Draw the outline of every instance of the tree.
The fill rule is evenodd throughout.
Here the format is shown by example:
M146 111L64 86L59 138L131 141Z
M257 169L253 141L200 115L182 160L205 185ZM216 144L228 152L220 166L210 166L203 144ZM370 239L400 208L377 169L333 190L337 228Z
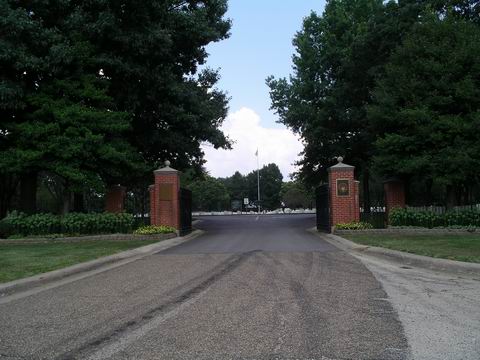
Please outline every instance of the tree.
M371 132L366 114L366 107L371 101L371 92L375 84L375 76L381 71L391 52L400 42L403 36L417 18L423 6L417 1L404 1L384 3L380 0L333 0L328 2L322 17L314 13L304 19L303 28L296 35L293 41L296 51L293 59L294 71L289 80L268 78L267 83L270 88L272 107L280 117L280 121L302 137L305 147L300 165L300 178L310 186L317 186L327 179L327 168L334 163L334 157L342 155L354 166L361 175L364 188L364 207L369 210L369 165L373 151L372 144L375 139L375 134Z
M230 199L227 190L222 182L210 176L206 176L205 179L200 179L190 183L189 188L192 192L192 206L194 210L207 211L221 211L229 207L229 201Z
M285 203L286 207L293 209L300 208L312 208L314 201L314 197L312 193L308 191L302 183L298 181L291 181L282 183L281 194L281 200Z
M480 144L478 140L478 130L480 126L480 28L473 23L450 16L440 18L435 14L431 14L428 18L414 26L400 48L394 52L383 76L379 78L375 92L375 103L369 107L369 117L376 131L381 135L377 142L378 152L375 157L376 167L386 175L398 175L407 179L416 176L430 183L430 188L435 183L444 186L447 190L447 201L450 206L462 198L462 193L468 193L472 187L480 181L479 169L480 163Z
M236 171L232 176L224 179L220 179L224 184L229 194L231 200L240 200L243 204L243 199L247 197L249 192L247 183L246 179L240 172Z
M272 163L262 167L259 171L260 181L260 193L261 207L268 210L271 210L279 208L281 199L280 194L283 177L277 165ZM250 200L256 201L258 198L257 171L252 171L245 177L248 185L248 196Z
M215 147L229 148L229 142L219 129L227 113L227 96L214 87L219 77L217 72L207 69L198 74L198 66L205 64L207 56L205 49L206 44L227 38L231 23L223 18L227 8L227 0L203 1L196 0L186 1L171 0L155 1L134 1L99 0L81 3L76 12L88 41L93 44L96 56L94 60L97 67L110 82L108 94L114 99L117 108L132 115L132 130L129 134L129 142L140 152L150 169L144 173L150 177L150 171L166 158L180 171L193 166L199 171L204 162L200 144L208 141Z
M34 211L38 172L46 170L65 179L65 188L78 192L80 186L96 186L120 183L135 184L151 176L151 172L162 160L169 158L179 170L192 166L199 170L204 161L200 143L209 141L213 146L229 148L229 141L218 128L226 116L228 99L225 94L215 88L219 73L208 69L198 73L198 66L204 64L207 56L205 47L208 43L227 38L231 22L222 18L227 9L225 1L134 1L95 0L87 2L41 1L31 2L3 1L0 5L0 107L2 122L0 126L0 183L7 185L0 190L0 198L9 201L8 193L20 182L24 210ZM0 218L7 209L1 206Z
M46 68L45 58L48 54L48 48L54 43L56 36L55 31L47 31L41 22L33 15L33 11L28 11L12 1L1 1L0 6L0 57L0 181L4 185L0 187L0 196L2 205L0 205L0 219L5 215L17 184L21 183L21 206L24 211L31 212L35 211L36 165L38 155L34 150L24 152L22 157L15 159L9 159L4 152L16 146L17 135L14 127L23 122L30 109L25 97L35 92L41 79L40 75Z

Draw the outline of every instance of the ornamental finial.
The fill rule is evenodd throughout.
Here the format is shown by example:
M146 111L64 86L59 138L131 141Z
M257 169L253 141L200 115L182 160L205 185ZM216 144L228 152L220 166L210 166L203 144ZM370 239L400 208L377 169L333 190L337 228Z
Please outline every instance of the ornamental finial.
M342 156L338 156L337 159L337 160L339 164L343 163L344 158Z
M167 159L164 163L165 167L169 167L171 164L172 163L168 160Z

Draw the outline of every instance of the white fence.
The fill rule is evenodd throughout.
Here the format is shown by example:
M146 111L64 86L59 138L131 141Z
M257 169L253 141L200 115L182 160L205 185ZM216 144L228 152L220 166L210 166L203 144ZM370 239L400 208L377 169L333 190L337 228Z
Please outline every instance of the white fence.
M285 210L279 209L271 211L262 211L261 214L275 215L276 214L312 214L316 213L316 209L297 209L293 210L285 207ZM193 212L192 215L195 216L200 216L209 215L213 216L236 215L255 215L259 214L255 211L247 212L239 212L241 211L235 212L231 211L209 212L204 212L201 211L197 212Z
M416 211L429 211L438 214L442 214L446 212L447 210L445 206L421 206L417 207L407 206L407 208ZM474 210L480 211L480 204L474 204L476 205L455 206L449 211L453 211Z

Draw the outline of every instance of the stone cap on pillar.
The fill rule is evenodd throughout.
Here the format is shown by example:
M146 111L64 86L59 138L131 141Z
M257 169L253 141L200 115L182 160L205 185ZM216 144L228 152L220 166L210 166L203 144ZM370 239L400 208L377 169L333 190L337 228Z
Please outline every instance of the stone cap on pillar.
M342 158L341 156L337 157L338 164L332 166L327 169L329 171L327 172L335 171L339 171L352 170L352 172L355 168L355 166L353 166L343 163L343 157Z
M170 166L170 161L166 160L164 163L165 166L154 171L154 174L177 174L181 172L171 167Z

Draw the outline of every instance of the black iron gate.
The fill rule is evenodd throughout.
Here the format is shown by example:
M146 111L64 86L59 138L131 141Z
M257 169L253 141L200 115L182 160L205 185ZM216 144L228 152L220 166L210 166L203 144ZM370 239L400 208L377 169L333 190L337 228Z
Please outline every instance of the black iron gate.
M317 230L329 232L331 231L330 224L330 213L329 190L329 184L319 186L316 190L316 216Z
M190 233L192 230L192 192L189 190L184 188L180 188L179 196L180 200L180 236Z

